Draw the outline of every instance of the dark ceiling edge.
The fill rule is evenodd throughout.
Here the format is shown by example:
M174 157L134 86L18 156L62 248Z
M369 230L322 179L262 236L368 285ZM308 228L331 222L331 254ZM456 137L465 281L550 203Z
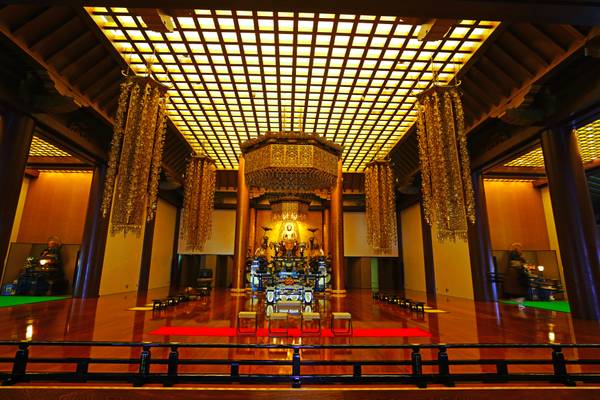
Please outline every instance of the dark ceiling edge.
M598 24L600 4L597 0L570 0L539 0L535 1L513 0L496 1L482 0L404 0L400 1L378 0L347 0L343 2L335 2L335 12L345 14L392 15L411 17L459 19L480 19L493 20L575 24L592 26ZM290 0L284 1L266 0L187 0L168 0L168 9L191 9L201 7L206 9L293 12L332 13L332 8L330 2L319 0ZM8 4L40 3L50 5L93 6L106 6L144 8L164 8L167 3L163 0L48 0L43 1L25 0L3 0Z

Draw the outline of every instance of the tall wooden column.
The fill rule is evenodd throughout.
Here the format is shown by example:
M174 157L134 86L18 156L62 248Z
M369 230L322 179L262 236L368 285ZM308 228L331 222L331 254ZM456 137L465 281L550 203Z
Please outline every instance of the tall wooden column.
M482 171L476 171L472 173L472 182L474 194L475 216L475 224L468 226L468 240L470 259L474 299L478 301L496 301L498 297L496 288L490 278L490 273L495 272L493 261L488 219Z
M343 218L343 185L342 162L340 159L338 162L338 175L335 188L332 193L331 200L331 210L330 214L331 230L330 228L331 235L330 246L332 258L332 295L342 297L346 295L345 285L344 256Z
M576 136L568 127L545 130L541 135L543 152L553 212L555 220L566 285L571 311L574 318L600 320L600 262L598 238L592 205Z
M249 202L249 192L245 177L245 161L243 156L240 156L239 161L238 177L237 182L237 197L236 218L233 271L231 291L232 295L240 295L245 292L244 271L245 273L246 254L248 246Z
M145 225L143 243L140 265L140 271L138 281L138 287L137 294L139 305L145 304L148 290L151 265L154 232L155 228L156 216L151 221L147 221Z
M101 207L106 166L101 164L95 166L91 184L83 236L78 262L78 267L73 287L73 296L80 298L98 297L105 250L109 224L109 216L103 218L101 214Z
M2 113L2 125L0 129L0 186L2 193L0 204L0 276L1 276L10 243L10 239L27 161L35 124L34 120L29 116L16 111L0 109Z
M180 257L178 253L179 236L180 226L181 212L181 208L177 208L176 218L175 229L173 241L173 248L171 264L170 283L169 294L172 295L179 293L180 289L181 272L181 268Z
M425 277L425 283L427 298L428 302L435 301L437 294L435 276L435 265L433 253L433 249L431 228L425 218L425 214L423 206L423 202L421 199L420 203L421 227L423 246Z

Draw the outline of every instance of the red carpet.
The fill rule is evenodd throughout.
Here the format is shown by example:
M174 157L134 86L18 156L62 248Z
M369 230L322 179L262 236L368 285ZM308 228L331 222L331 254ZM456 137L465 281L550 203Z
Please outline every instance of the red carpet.
M227 337L239 336L235 327L213 328L215 327L186 327L166 326L150 332L151 335L174 336L195 336L218 337L229 336ZM355 337L431 337L430 333L419 328L374 328L366 329L354 328L352 336ZM300 329L288 329L288 336L293 337L298 337L302 336ZM327 328L322 328L321 337L333 337L331 330ZM268 333L266 328L258 328L257 336L266 337Z

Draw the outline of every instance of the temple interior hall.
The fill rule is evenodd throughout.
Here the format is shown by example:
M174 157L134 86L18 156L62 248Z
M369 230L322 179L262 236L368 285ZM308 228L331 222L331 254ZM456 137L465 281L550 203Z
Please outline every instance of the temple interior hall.
M0 399L71 399L298 398L363 399L370 390L387 399L555 399L600 397L600 4L595 1L418 1L322 2L312 1L70 0L51 2L5 0L0 4Z

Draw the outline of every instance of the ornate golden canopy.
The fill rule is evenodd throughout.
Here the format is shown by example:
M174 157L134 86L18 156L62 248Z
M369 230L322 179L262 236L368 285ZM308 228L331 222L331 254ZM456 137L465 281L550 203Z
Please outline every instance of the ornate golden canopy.
M321 190L330 190L335 184L337 177L337 165L342 151L341 147L315 134L310 134L295 132L279 132L277 133L268 133L242 143L240 147L245 158L245 177L249 186L259 188L267 192L292 193L310 193Z

